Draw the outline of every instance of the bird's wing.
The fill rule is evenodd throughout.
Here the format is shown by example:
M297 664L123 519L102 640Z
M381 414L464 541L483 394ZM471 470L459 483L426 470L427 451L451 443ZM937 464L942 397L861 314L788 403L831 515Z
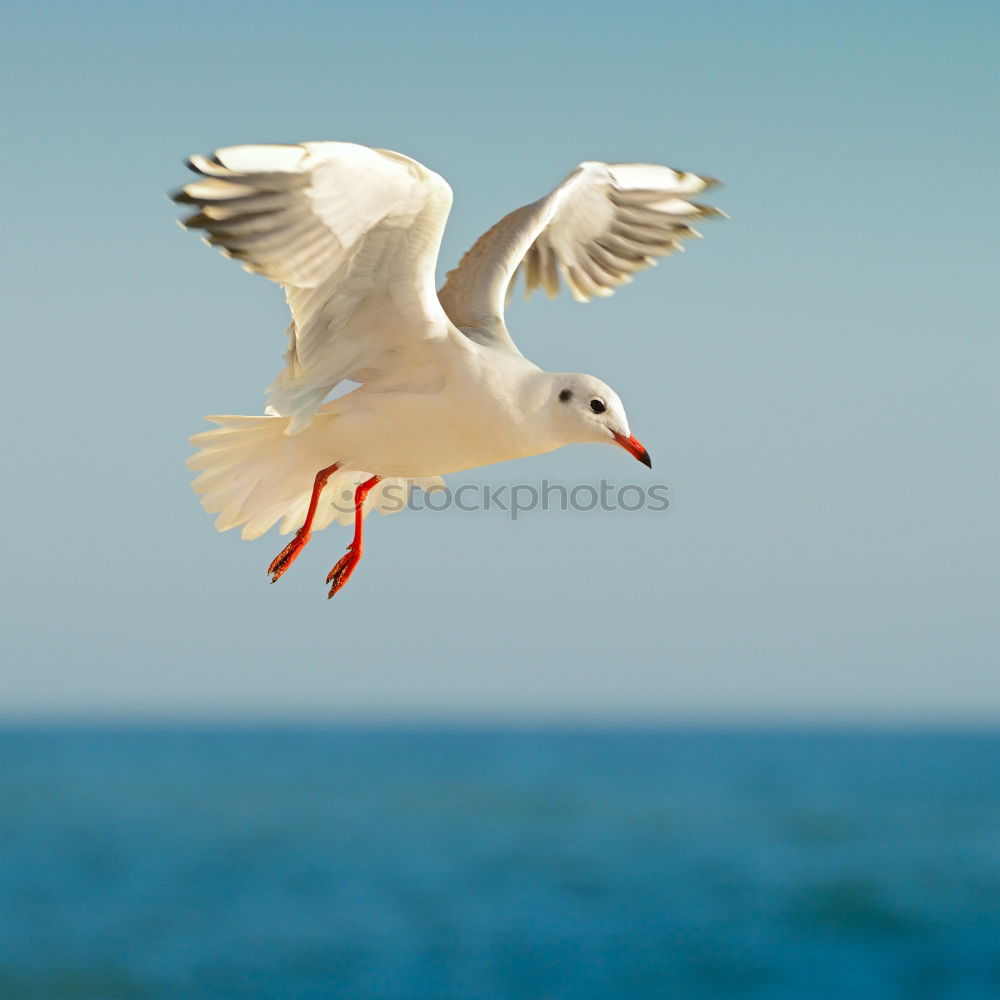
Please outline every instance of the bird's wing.
M718 182L660 165L585 162L577 167L554 191L540 200L510 213L481 237L449 274L438 296L451 321L474 339L517 350L503 322L504 311L519 270L524 272L526 297L541 286L551 299L559 293L560 275L576 301L586 302L593 296L609 297L618 286L632 281L632 274L656 263L656 258L683 249L680 240L700 236L690 223L723 212L687 199Z
M440 375L436 360L451 328L435 294L434 271L442 233L451 204L451 190L444 180L415 161L397 153L340 142L309 142L298 145L248 145L219 149L211 156L191 156L189 166L203 176L175 194L175 200L198 208L181 225L204 230L206 241L243 262L244 268L282 284L292 315L285 369L270 388L270 412L293 417L293 431L305 426L331 388L344 379L432 392Z

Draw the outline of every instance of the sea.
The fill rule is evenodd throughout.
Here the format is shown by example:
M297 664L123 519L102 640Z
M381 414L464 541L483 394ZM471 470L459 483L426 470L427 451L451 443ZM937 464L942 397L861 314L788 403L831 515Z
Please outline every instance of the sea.
M608 1000L614 998L702 1000L997 1000L1000 996L1000 735L995 732L379 726L57 726L9 727L0 735L0 1000L310 1000L322 998L453 998L459 1000Z

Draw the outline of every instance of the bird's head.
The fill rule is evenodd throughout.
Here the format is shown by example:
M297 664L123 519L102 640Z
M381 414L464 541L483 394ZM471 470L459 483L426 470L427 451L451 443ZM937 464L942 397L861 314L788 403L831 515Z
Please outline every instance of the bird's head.
M552 394L548 404L554 423L567 443L589 443L593 442L614 443L622 447L640 462L651 468L651 459L642 444L631 434L623 405L617 394L607 385L595 377L581 374L558 374L551 376Z

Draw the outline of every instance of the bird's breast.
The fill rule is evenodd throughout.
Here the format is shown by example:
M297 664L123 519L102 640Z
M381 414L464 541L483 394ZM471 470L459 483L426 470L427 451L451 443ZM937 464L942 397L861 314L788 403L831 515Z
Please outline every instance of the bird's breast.
M437 393L367 392L363 387L345 398L345 403L355 396L353 407L344 413L337 433L350 443L350 456L344 456L353 465L381 476L421 477L447 474L549 451L560 445L541 432L532 417L509 393L494 391L490 384L457 382Z

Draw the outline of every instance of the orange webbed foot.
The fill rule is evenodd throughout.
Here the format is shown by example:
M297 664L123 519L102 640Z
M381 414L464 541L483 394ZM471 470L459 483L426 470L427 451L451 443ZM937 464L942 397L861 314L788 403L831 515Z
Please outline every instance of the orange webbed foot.
M352 542L345 554L334 566L326 578L326 583L332 584L327 597L332 598L346 583L360 560L361 554Z
M304 532L300 529L293 538L270 564L266 572L270 575L272 584L278 580L288 569L298 556L310 539L311 532Z

